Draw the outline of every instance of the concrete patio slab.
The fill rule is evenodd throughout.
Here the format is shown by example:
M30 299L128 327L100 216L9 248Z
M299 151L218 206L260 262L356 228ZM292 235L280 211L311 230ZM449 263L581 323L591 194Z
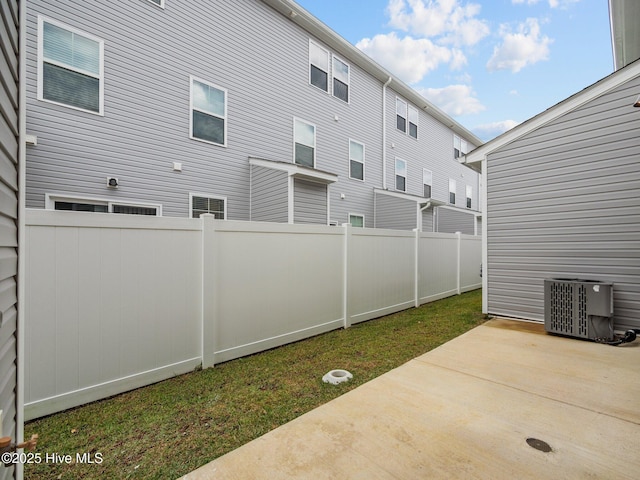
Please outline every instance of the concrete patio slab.
M598 478L637 479L640 466L640 341L620 347L614 347L548 335L540 325L497 318L316 409L185 476L185 480L208 479L427 479L475 478L488 479ZM553 449L546 454L528 445L527 438L542 440Z

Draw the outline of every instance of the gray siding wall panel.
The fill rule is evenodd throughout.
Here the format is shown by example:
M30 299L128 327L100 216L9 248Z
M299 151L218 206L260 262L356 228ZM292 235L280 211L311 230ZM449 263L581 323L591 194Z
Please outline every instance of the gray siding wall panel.
M288 176L286 172L271 169L258 166L252 166L251 203L251 221L267 221L283 223L288 223Z
M422 232L434 232L434 208L428 208L422 212Z
M475 216L472 214L457 210L437 207L436 220L436 231L443 233L453 233L460 232L467 235L475 235Z
M407 162L407 194L423 196L423 168L431 170L433 175L431 198L449 203L449 178L456 179L456 206L463 208L466 206L466 184L473 187L472 208L479 209L479 174L457 161L454 157L453 141L454 135L453 131L430 115L419 105L412 105L418 108L419 119L417 140L396 128L396 98L405 99L394 91L392 82L386 94L387 104L386 120L387 124L387 187L391 190L395 190L395 158L401 158ZM469 151L475 146L469 143Z
M294 182L294 223L307 224L319 224L328 225L327 214L327 185L313 182L296 179Z
M411 230L417 228L417 206L416 202L411 200L393 197L388 195L380 194L376 194L376 220L375 224L376 228L407 230Z
M19 29L17 0L8 0L0 3L0 245L0 408L3 412L2 419L2 434L16 440L17 428L17 400L16 396L17 378L17 285L18 253L16 248L18 244L18 168L19 158L18 139L19 131L18 108L18 82L19 48L18 35ZM0 479L15 478L15 468L1 466L0 471Z
M637 112L631 106L640 88L640 79L636 78L595 99L489 155L488 168L488 215L486 220L488 233L488 309L490 313L509 315L540 321L544 318L543 278L581 278L614 282L614 317L617 328L640 327L640 212L640 125Z
M54 3L37 0L28 3L28 132L38 136L38 146L28 148L27 206L43 208L45 193L70 193L92 197L162 203L164 216L188 216L188 191L201 191L228 197L229 219L249 220L249 156L293 162L293 117L299 118L317 125L316 168L340 175L334 194L345 193L345 200L335 202L334 218L343 222L350 210L372 215L372 205L365 206L359 196L368 195L372 200L371 188L381 185L381 83L352 64L349 105L308 84L308 33L259 1L219 2L214 10L204 1L174 2L163 11L145 2L97 4L68 0ZM105 113L103 117L36 100L36 50L38 13L99 37L105 41ZM189 74L228 89L228 143L226 148L189 139ZM365 170L367 187L348 178L348 139L366 144ZM105 188L106 176L118 176L121 186L116 191ZM183 172L172 172L173 161L183 162ZM148 78L163 79L148 89Z

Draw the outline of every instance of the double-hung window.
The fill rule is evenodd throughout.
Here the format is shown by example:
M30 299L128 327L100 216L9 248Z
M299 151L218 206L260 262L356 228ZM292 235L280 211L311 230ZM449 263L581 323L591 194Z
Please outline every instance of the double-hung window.
M453 137L453 158L460 158L460 155L462 155L462 144L461 146L462 141L459 136L455 135Z
M433 176L432 171L427 169L423 169L423 196L426 198L431 198L432 192L432 186Z
M396 190L406 192L407 168L406 161L398 158L396 158L395 163Z
M417 139L418 133L418 110L409 104L408 109L408 115L409 125L408 134L413 138Z
M309 64L310 68L309 77L309 82L313 85L327 92L328 92L329 61L329 52L311 41L309 43Z
M226 147L227 91L210 83L191 77L191 111L190 138L208 142Z
M472 186L468 185L466 187L466 207L470 209L471 207L472 209L472 199L473 191Z
M207 196L204 195L190 194L191 212L191 218L198 218L203 214L213 214L216 219L221 219L223 220L227 218L226 209L227 203L225 197Z
M350 178L364 181L364 168L365 150L365 146L362 144L352 140L349 140L349 155L350 167L349 165L350 172L349 174Z
M101 39L54 21L39 17L38 22L38 99L43 100L102 115L104 100L104 43Z
M400 99L401 98L396 98L396 123L397 129L406 134L407 122L407 103Z
M333 67L333 96L342 100L348 103L349 99L350 71L350 66L334 56L332 65Z
M294 119L294 163L315 168L316 140L316 129L315 125L309 123L299 119Z
M456 184L456 180L452 179L449 179L449 203L455 205L456 201L456 188L457 188Z

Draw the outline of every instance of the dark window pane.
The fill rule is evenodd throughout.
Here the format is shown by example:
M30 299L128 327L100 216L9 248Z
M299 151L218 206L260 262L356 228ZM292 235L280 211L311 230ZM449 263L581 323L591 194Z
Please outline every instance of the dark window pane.
M405 177L397 175L396 176L396 190L403 191L407 190L406 189L406 181Z
M334 78L333 85L333 95L338 98L346 102L350 101L349 100L348 95L348 85L344 83L339 80Z
M456 200L455 195L455 193L450 192L449 195L449 203L451 204L455 204Z
M467 198L466 200L466 204L467 208L471 208L472 206L472 200L471 198Z
M410 122L409 125L409 135L412 137L417 139L417 135L418 129L417 125Z
M431 196L431 186L426 184L424 184L424 189L423 196L427 198L430 198Z
M224 200L220 199L203 197L193 197L193 205L192 214L193 218L199 218L201 214L213 214L215 219L225 219L224 212Z
M46 63L43 63L43 98L49 100L92 111L99 112L100 101L99 103L100 82L99 79L68 70L64 68Z
M456 159L460 157L460 150L455 148L454 149L454 158Z
M141 215L156 216L156 208L152 207L144 207L121 205L113 205L113 213L122 214Z
M403 117L399 115L397 115L397 129L401 130L402 132L406 132L406 119Z
M310 69L311 75L311 84L325 91L328 91L328 77L327 73L313 65L311 65L311 71Z
M77 211L86 212L90 212L107 213L107 205L100 205L84 203L72 202L68 202L56 201L54 206L55 210Z
M353 178L363 180L364 178L363 173L363 169L364 165L361 163L356 161L351 160L350 163L350 177Z
M306 166L313 167L314 165L314 148L310 147L297 143L295 145L295 163Z
M224 144L224 133L225 123L224 119L213 116L194 110L193 113L193 137L205 140L222 145Z

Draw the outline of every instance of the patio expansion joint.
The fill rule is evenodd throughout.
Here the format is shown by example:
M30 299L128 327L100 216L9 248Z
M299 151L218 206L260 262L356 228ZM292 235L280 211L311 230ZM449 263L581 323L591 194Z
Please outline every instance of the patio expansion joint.
M534 391L514 386L507 383L498 381L481 376L462 371L457 369L445 366L437 363L431 362L424 358L414 359L414 361L422 363L445 370L463 375L468 377L473 378L489 383L502 386L510 389L545 399L593 413L636 425L640 425L640 422L638 422L602 411L591 409L578 404L565 401L549 396L540 394Z

